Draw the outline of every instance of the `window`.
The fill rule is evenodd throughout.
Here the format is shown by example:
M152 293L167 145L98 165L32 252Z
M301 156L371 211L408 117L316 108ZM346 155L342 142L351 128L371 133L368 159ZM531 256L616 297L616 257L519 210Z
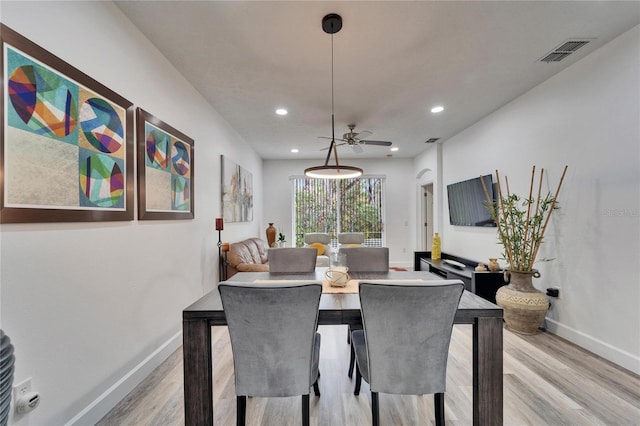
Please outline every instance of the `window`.
M343 232L364 232L366 246L383 246L384 234L384 203L383 191L384 177L364 177L360 178L338 180L324 179L296 178L292 179L293 204L294 212L293 217L295 233L295 246L303 246L304 233L315 232L329 233L332 238L332 246L337 248L337 234Z

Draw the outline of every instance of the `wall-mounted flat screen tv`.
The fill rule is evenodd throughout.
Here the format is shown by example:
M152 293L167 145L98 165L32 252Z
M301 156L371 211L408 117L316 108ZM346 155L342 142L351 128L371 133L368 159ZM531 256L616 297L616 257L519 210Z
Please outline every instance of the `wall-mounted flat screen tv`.
M461 226L472 226L495 227L496 225L491 216L490 212L486 207L486 195L482 185L481 179L483 180L491 198L494 199L492 179L491 175L483 176L447 185L448 202L450 221L450 225Z

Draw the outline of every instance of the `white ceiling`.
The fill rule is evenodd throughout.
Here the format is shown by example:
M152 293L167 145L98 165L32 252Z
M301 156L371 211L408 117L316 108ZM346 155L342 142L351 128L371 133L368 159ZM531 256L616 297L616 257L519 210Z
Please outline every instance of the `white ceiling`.
M263 159L324 158L328 141L317 136L331 136L331 36L322 31L321 20L327 13L339 13L343 19L343 29L333 36L336 138L348 131L347 124L356 123L356 131L369 130L374 133L368 139L392 141L399 149L393 157L413 157L426 149L425 140L436 137L446 140L593 51L640 22L640 2L586 1L482 1L344 2L300 1L296 2L116 1L117 5L161 52L256 151ZM538 60L569 38L586 38L594 40L561 62L543 63ZM381 158L389 154L388 147L366 146L360 155L345 146L338 149L343 158ZM444 105L445 111L435 116L428 110L436 104ZM273 113L278 106L288 108L289 115L282 117ZM299 154L291 154L291 148L299 148Z

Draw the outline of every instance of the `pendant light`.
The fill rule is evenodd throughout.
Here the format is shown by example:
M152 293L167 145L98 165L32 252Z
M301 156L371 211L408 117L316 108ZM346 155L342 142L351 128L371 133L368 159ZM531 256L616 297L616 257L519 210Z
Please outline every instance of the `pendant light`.
M316 166L305 169L305 176L313 178L330 179L343 179L359 177L363 174L363 170L357 167L344 165L339 165L337 149L335 141L334 104L334 82L333 63L334 59L333 54L333 34L339 32L342 27L342 18L336 14L327 14L322 21L322 28L326 33L331 34L331 115L332 138L324 165ZM335 165L329 164L332 152L333 152L335 160Z

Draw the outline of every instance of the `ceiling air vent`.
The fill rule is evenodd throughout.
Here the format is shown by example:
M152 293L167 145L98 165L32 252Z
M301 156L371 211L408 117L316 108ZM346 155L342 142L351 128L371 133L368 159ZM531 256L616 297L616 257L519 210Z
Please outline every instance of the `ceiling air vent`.
M568 56L576 51L580 48L592 41L589 39L582 39L580 40L568 40L564 42L540 59L541 62L558 62L564 59Z
M439 138L430 138L426 140L425 143L434 143L441 139Z

